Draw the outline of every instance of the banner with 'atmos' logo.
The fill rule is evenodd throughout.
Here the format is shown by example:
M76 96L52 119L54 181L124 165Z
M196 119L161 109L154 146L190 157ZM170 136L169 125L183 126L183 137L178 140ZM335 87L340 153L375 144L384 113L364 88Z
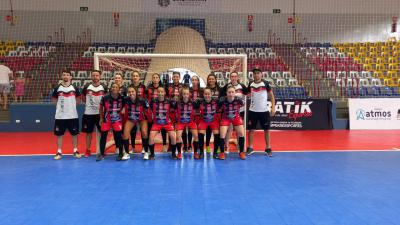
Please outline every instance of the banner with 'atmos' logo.
M331 110L332 104L330 100L326 99L302 99L294 100L292 99L284 100L278 99L280 100L276 100L276 107L275 105L276 112L275 116L271 119L271 130L321 130L332 129L332 115ZM272 103L268 102L268 108L271 108L271 104Z

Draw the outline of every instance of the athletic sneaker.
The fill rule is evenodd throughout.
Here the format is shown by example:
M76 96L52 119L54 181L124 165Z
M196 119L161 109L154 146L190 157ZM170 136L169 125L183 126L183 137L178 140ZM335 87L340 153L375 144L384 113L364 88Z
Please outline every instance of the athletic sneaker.
M203 159L204 157L204 152L202 151L200 151L199 156L200 159Z
M210 146L206 146L206 153L211 153L211 149Z
M269 156L267 157L272 157L273 156L272 151L272 149L271 148L267 148L265 151L265 155L266 154Z
M143 156L144 161L145 160L149 160L149 153L147 152L145 152Z
M219 152L218 158L221 160L225 160L225 154L226 153L222 152L220 154Z
M124 153L124 156L123 154L122 160L125 160L123 161L130 159L130 155L128 153Z
M84 157L87 158L91 156L91 151L90 150L86 150Z
M183 147L183 152L186 153L188 152L188 148L187 147Z
M77 151L76 151L73 153L73 157L77 158L77 159L81 158L81 154Z
M192 149L190 145L187 149L187 152L192 152Z
M144 154L145 154L145 151L143 147L141 153Z
M246 154L244 152L240 152L239 155L240 159L245 160L246 158Z
M215 152L214 150L213 157L214 159L218 159L218 152Z
M182 160L182 154L183 153L179 152L176 157L176 158L180 160L181 158Z
M200 159L200 157L198 153L196 151L194 154L194 159Z
M102 161L104 158L104 156L100 154L97 154L96 161Z
M229 154L230 150L228 148L226 144L224 147L224 150L225 154Z
M150 154L149 159L151 160L155 160L155 155L154 154Z
M116 161L122 161L123 156L119 155L118 155L116 159Z
M248 147L247 150L247 155L250 155L254 153L254 152L253 148Z
M129 152L129 154L133 154L135 151L135 149L131 149Z
M55 160L60 160L62 158L62 154L58 152L57 152L55 156L54 157Z
M172 160L173 159L177 159L177 157L175 153L174 153L172 154L171 155Z

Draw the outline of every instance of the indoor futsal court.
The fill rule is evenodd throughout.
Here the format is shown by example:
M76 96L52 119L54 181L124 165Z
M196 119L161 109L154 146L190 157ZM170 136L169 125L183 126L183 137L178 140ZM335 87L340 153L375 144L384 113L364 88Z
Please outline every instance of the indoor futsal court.
M0 225L82 224L185 225L400 225L400 47L399 18L400 0L365 1L345 0L196 0L40 1L0 0Z

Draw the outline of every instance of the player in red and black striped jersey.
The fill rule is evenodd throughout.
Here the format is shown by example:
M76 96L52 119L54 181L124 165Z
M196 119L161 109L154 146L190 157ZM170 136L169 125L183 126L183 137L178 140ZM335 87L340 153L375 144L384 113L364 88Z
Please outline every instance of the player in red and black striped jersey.
M151 118L153 123L151 129L149 138L150 160L155 158L154 152L155 136L164 128L170 137L171 145L172 158L176 159L176 153L175 155L176 145L176 137L171 119L173 116L173 109L175 106L175 102L166 98L166 93L164 87L159 87L157 90L158 94L158 98L154 99L150 102L150 106Z
M129 152L129 136L132 135L131 130L136 130L136 127L139 123L141 131L142 143L145 152L148 152L148 127L147 120L149 105L146 99L138 98L136 90L132 87L128 87L128 95L125 99L124 115L126 120L124 127L123 140L123 144L126 152ZM128 159L130 154L126 154L124 159ZM132 145L134 150L135 146L133 141ZM135 134L136 136L136 131ZM133 138L135 137L130 137Z
M243 84L239 82L238 72L231 72L230 77L230 82L223 87L221 93L221 97L226 97L227 93L227 88L230 87L234 87L235 89L235 96L239 98L243 101L247 100L246 99L246 96L248 93L247 87ZM227 153L229 153L229 142L231 139L233 128L232 126L229 126L225 141L226 142L225 151ZM245 108L244 106L240 108L240 115L244 120L244 114Z
M137 71L133 71L131 77L131 82L130 87L136 88L135 89L138 98L146 98L146 86L140 82L140 73Z
M219 106L221 112L220 131L220 147L221 151L219 155L219 159L225 159L225 155L223 151L225 143L225 139L228 129L229 125L232 124L237 133L239 140L239 147L240 151L239 155L241 159L247 158L244 152L244 130L243 123L242 119L240 115L240 108L244 106L243 101L239 98L235 96L235 88L232 86L227 88L227 94L226 98L221 98Z
M173 76L172 77L173 83L167 85L167 94L168 98L173 99L171 100L177 101L179 98L180 92L183 86L180 82L179 84L180 78L180 73L178 72L173 72Z
M177 139L177 145L178 153L177 158L180 159L182 158L181 150L182 144L182 134L186 128L190 129L190 132L194 138L194 158L199 160L198 149L198 138L197 127L195 119L195 115L197 107L197 102L190 100L190 92L188 87L183 87L181 91L180 99L176 104L176 112L175 110L176 118L176 123L175 127Z
M152 84L150 84L147 88L147 96L148 102L150 102L154 99L158 99L158 94L157 90L159 87L163 87L160 82L160 76L158 73L154 73L153 75L152 73ZM162 129L161 133L162 137L163 147L163 151L166 152L168 148L167 143L167 133L165 129ZM152 123L149 123L149 129L152 125ZM149 130L150 131L151 129L150 128Z
M122 139L122 110L124 106L124 97L119 93L120 89L118 84L114 83L111 86L110 94L106 95L101 100L99 109L100 115L101 130L100 149L100 154L97 155L97 161L101 161L105 155L105 149L108 132L112 127L115 142L116 146L119 150L119 154L117 158L118 161L122 160L123 156Z
M137 96L137 97L141 98L146 99L146 86L140 82L140 73L136 70L132 72L131 78L131 82L130 87L132 87L135 89ZM132 152L136 151L135 150L135 143L136 139L137 126L135 126L136 129L132 129L130 134L131 138L131 144L133 149Z
M217 152L219 145L219 138L220 140L219 131L219 125L218 104L218 100L212 98L211 90L209 88L205 88L203 93L204 99L198 99L198 105L200 117L198 124L199 147L200 151L200 157L204 156L203 150L204 140L204 136L207 129L213 130L214 138L214 158L217 158Z
M198 76L192 76L191 78L192 86L190 89L190 99L194 102L203 97L203 90L200 86L200 81ZM192 132L187 132L187 130L185 129L182 134L183 146L185 152L187 151L191 151L192 145ZM200 117L196 116L195 117L196 124L198 122L199 118Z
M221 89L218 84L217 81L216 75L212 73L208 75L207 79L207 83L206 87L210 89L211 91L211 95L212 99L219 101L218 100L221 94ZM210 127L209 126L206 130L206 149L207 153L210 153L211 151L209 144L210 146L210 141L212 133L213 133ZM218 148L219 147L215 148L218 149ZM215 136L214 137L215 139Z

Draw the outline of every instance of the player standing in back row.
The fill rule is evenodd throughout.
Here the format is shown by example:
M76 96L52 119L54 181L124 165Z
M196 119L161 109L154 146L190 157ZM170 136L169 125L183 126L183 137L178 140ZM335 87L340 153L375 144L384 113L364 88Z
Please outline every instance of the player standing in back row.
M253 154L253 147L254 131L256 127L259 121L261 126L264 131L264 134L266 145L265 153L270 157L272 157L272 152L270 144L270 131L269 133L270 125L270 117L275 115L275 98L272 90L268 82L261 79L261 71L256 68L253 71L254 77L254 81L249 84L248 89L250 93L250 97L251 99L248 118L249 118L248 124L249 134L249 145L247 149L247 155ZM271 110L272 111L268 112L268 98L270 98L271 104Z
M76 158L82 158L77 148L78 142L79 126L79 122L77 110L76 106L79 102L80 93L78 88L71 84L72 77L70 72L65 70L66 71L62 71L61 79L62 79L61 83L54 89L52 95L53 101L57 101L55 118L54 133L57 137L57 152L54 158L56 160L62 159L62 142L64 133L68 129L72 137L73 151L73 156Z

